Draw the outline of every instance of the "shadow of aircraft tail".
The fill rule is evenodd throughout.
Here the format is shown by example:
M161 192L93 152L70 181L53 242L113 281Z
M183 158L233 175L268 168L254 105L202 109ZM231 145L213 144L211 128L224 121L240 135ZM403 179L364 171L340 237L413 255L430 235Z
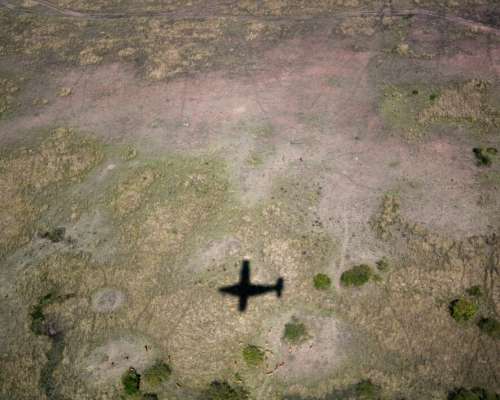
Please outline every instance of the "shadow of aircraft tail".
M284 282L283 278L279 278L277 281L276 286L277 297L281 297L283 289L284 289Z

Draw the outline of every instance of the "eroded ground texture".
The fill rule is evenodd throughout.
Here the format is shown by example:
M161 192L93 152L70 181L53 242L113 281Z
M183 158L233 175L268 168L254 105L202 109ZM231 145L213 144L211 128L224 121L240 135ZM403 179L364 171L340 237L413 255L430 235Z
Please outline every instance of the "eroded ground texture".
M500 8L497 0L260 0L209 1L143 0L0 0L0 399L448 399L493 399L500 388L499 344L500 268L500 118ZM250 299L245 313L238 313L236 298L221 296L217 288L237 282L243 258L250 259L253 282L272 283L282 276L286 285L281 299L272 294ZM344 283L342 273L361 263L369 266L369 282L359 286ZM484 397L454 397L459 389L482 388ZM331 280L318 289L313 278L321 272Z

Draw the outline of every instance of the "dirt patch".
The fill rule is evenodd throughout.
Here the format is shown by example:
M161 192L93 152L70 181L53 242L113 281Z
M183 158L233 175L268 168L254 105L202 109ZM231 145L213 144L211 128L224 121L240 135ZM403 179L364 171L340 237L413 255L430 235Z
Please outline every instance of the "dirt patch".
M122 291L111 288L102 288L95 292L92 296L92 305L93 309L97 312L102 312L107 313L112 312L116 310L122 306L125 301L125 295Z

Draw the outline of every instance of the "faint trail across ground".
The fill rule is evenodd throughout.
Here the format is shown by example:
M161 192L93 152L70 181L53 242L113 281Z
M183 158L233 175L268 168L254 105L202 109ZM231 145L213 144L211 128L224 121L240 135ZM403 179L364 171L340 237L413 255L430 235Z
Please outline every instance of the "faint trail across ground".
M500 36L500 29L480 22L440 12L417 8L415 9L405 9L399 10L385 7L377 11L364 10L341 12L325 15L293 16L267 16L234 14L225 12L219 12L216 6L208 7L202 12L195 8L176 11L164 11L124 12L106 13L84 12L62 8L51 2L46 0L36 0L37 4L57 15L74 18L87 19L123 19L137 17L165 17L173 20L194 19L219 18L235 18L241 20L289 21L326 20L341 18L370 16L385 17L401 17L416 16L442 19L483 32ZM4 7L19 13L32 14L39 14L40 12L35 9L30 9L17 5L11 0L0 0L0 6Z

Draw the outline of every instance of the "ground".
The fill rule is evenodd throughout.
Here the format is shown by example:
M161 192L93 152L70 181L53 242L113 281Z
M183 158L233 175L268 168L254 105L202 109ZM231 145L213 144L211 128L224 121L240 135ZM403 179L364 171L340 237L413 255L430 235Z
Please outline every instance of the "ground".
M0 297L0 398L7 399L443 399L476 387L491 393L500 392L499 343L500 279L500 14L496 0L420 0L222 1L0 0ZM236 299L221 296L217 288L237 282L242 260L250 259L252 282L270 284L284 278L283 297L270 294L250 299L246 313L238 312ZM344 285L341 275L363 264L364 277L354 285ZM314 280L318 275L328 282L319 289Z

